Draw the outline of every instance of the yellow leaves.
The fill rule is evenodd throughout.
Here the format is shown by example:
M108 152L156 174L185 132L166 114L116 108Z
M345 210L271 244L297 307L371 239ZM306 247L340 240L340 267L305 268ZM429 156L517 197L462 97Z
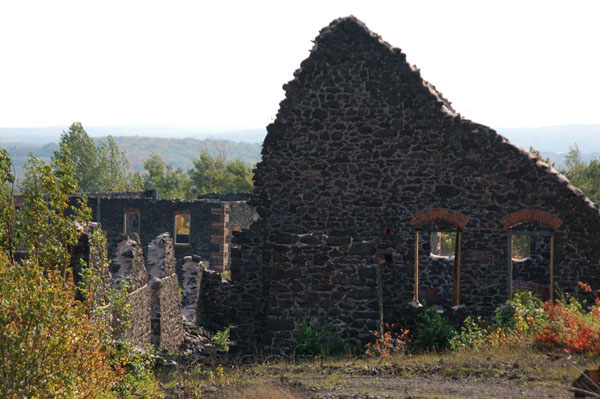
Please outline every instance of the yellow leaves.
M93 323L86 317L82 305L74 300L72 282L66 282L58 272L46 272L35 262L28 261L21 264L11 264L0 254L0 314L9 315L11 323L0 323L0 374L16 376L0 385L0 397L21 397L42 398L65 397L100 397L112 388L119 379L119 374L111 365L108 349L103 333L104 326Z

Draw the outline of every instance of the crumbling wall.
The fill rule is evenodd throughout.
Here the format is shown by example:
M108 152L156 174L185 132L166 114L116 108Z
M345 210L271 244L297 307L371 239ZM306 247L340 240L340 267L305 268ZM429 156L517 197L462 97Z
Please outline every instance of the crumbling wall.
M177 350L183 341L184 337L181 307L181 299L177 274L175 268L175 261L173 243L168 233L163 233L155 238L148 246L146 264L149 276L151 315L151 339L154 346L173 352Z
M261 160L254 172L255 187L248 205L257 208L255 221L248 230L234 236L231 271L233 281L232 294L236 338L245 351L255 346L277 351L290 347L292 332L302 320L314 315L361 339L383 313L385 321L399 320L414 296L415 234L421 224L413 216L428 213L432 221L445 220L462 233L460 302L470 313L488 316L510 296L507 237L512 226L540 214L538 228L550 230L555 238L555 282L565 291L576 293L578 279L600 286L600 214L597 206L591 203L557 171L507 141L490 128L462 118L433 86L422 79L418 69L408 64L405 55L368 30L363 23L352 17L334 21L320 32L311 53L284 88L286 92L275 121L268 126ZM424 284L435 285L434 261L420 264ZM375 301L376 267L380 263L383 309Z
M143 346L151 343L150 304L150 294L148 284L148 274L145 267L142 248L139 242L139 237L135 236L131 238L126 236L119 236L115 242L116 255L112 260L109 269L112 275L112 289L125 292L124 300L129 307L128 321L129 329L120 324L113 325L116 335L128 339L137 344ZM119 320L114 320L116 324Z
M214 216L213 209L222 209L222 202L218 200L207 199L197 200L161 200L154 198L135 198L111 197L102 195L88 197L88 205L92 210L92 216L93 220L100 223L107 236L109 258L115 257L116 252L115 239L124 234L125 223L124 222L124 213L139 213L139 224L136 231L127 233L137 233L145 252L149 243L158 235L164 232L169 232L174 238L175 220L175 214L179 212L190 212L190 229L189 244L174 244L177 272L180 279L184 256L198 255L204 260L210 260L213 255L218 253L222 250L222 246L212 242L212 236L216 234L216 227L212 225L219 220Z
M184 260L182 271L183 278L182 283L182 314L185 320L190 323L195 325L197 320L197 309L203 272L203 271L208 269L208 262L202 261L197 257L193 256L186 256Z
M230 322L230 313L231 305L230 299L231 291L229 281L223 281L221 274L212 270L202 270L201 286L197 309L197 324L211 331L217 331L228 327Z
M77 287L82 281L82 271L84 268L88 269L95 289L92 299L94 306L103 306L110 301L110 294L112 283L112 279L111 274L105 263L104 252L106 249L103 242L96 242L94 239L94 234L102 234L100 227L97 223L88 223L84 228L80 229L80 234L76 245L72 248L71 252L70 267L72 271L75 284ZM81 300L83 299L79 290L75 296Z

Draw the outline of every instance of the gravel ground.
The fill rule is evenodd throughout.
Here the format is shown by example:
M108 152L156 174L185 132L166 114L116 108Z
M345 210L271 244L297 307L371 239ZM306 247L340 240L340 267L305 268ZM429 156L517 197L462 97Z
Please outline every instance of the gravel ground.
M352 377L342 380L339 385L329 389L317 388L310 388L314 383L309 379L302 379L290 383L298 388L305 387L311 391L310 397L321 399L393 399L442 398L475 398L479 399L488 398L572 398L573 394L565 388L550 387L541 385L526 385L522 383L507 381L484 381L469 379L421 378L389 377Z

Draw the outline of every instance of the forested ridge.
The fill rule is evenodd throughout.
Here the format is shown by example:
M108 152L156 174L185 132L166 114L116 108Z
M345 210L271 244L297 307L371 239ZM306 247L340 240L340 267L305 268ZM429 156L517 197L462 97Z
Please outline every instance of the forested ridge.
M153 152L161 156L164 161L176 168L187 169L193 167L192 160L198 157L202 151L206 151L209 155L214 156L224 153L227 159L238 159L252 165L261 159L261 143L248 143L217 139L205 139L201 140L190 138L164 138L137 136L112 137L119 147L126 155L132 172L144 170L144 162ZM26 162L30 152L47 162L58 149L58 143L48 143L41 145L35 145L24 143L3 143L0 139L0 145L8 150L15 167L17 177L23 177L23 166ZM107 142L107 137L93 138L96 143Z

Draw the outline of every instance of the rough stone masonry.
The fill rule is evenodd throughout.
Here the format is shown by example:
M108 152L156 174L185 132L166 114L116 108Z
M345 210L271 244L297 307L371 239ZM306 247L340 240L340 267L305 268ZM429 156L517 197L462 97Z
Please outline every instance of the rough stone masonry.
M302 62L292 81L284 85L285 95L275 121L267 127L268 132L254 177L255 187L249 203L258 213L249 229L233 234L231 308L237 327L233 333L242 351L255 349L276 350L290 348L294 331L302 320L314 317L339 326L343 333L364 342L381 321L397 322L427 297L449 312L462 311L487 316L510 296L513 289L513 236L540 237L544 245L537 245L544 261L536 260L536 268L543 268L544 276L534 282L577 294L577 281L600 285L600 210L553 168L513 145L490 128L461 117L435 87L422 79L417 68L408 64L402 51L389 45L354 17L335 20L321 31L308 58ZM456 233L455 254L445 259L436 258L431 249L432 233ZM518 269L519 280L531 274L523 271Z

